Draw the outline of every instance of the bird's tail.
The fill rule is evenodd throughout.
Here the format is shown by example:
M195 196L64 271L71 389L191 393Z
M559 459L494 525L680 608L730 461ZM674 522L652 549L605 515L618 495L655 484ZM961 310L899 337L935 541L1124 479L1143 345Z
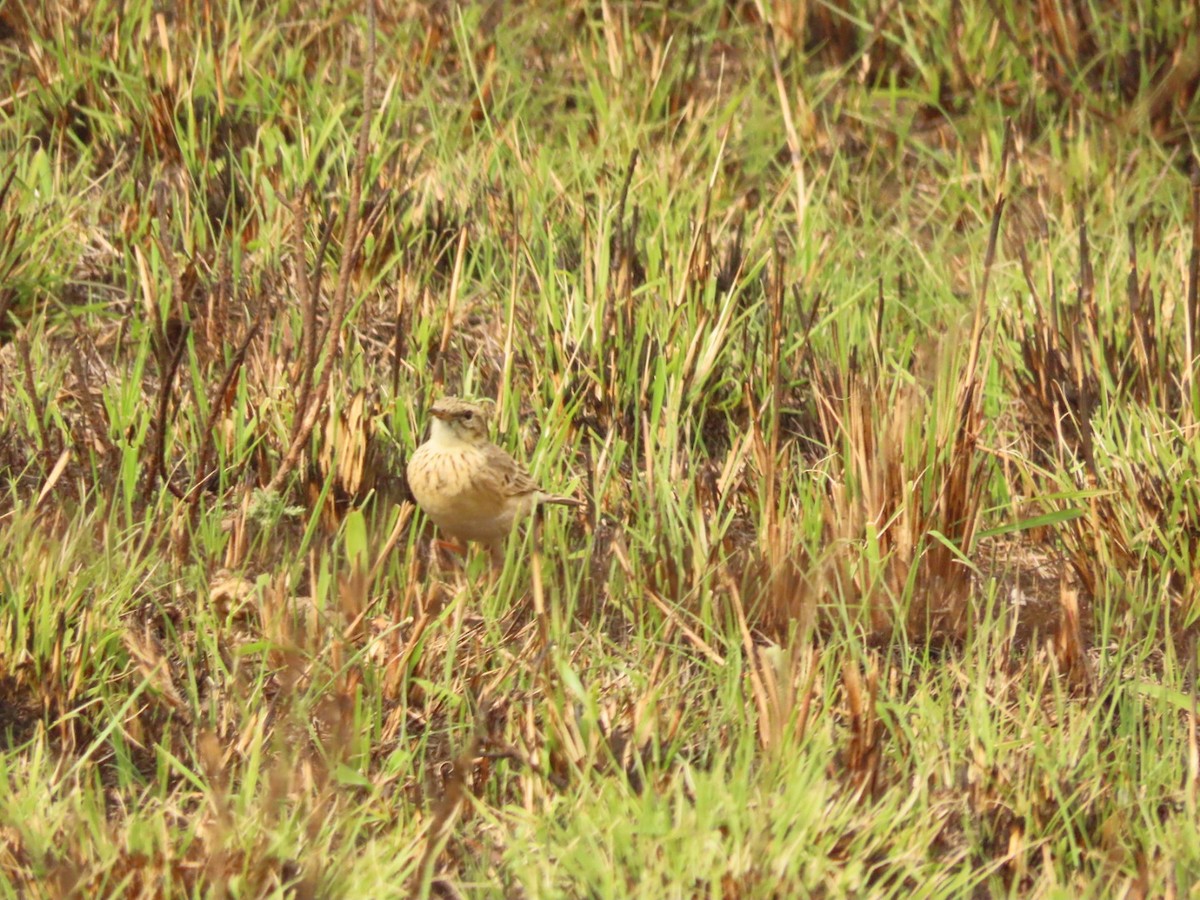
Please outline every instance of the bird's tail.
M559 505L580 508L587 506L585 502L576 498L558 495L544 495L539 502L544 504Z

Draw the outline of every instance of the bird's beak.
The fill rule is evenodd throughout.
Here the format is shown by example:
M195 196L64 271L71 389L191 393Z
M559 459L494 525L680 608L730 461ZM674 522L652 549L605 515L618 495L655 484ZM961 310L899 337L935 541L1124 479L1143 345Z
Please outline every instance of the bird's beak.
M434 417L444 421L448 420L450 417L449 415L443 412L435 411L431 410L431 415Z

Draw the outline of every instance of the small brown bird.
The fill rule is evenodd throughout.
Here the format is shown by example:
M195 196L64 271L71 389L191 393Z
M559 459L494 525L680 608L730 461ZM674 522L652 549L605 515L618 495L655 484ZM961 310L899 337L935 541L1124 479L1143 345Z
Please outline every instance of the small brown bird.
M487 431L490 409L480 404L453 397L444 397L433 403L430 438L415 451L407 465L407 475L409 486L419 506L438 527L455 538L483 543L488 549L494 566L499 567L503 561L503 542L513 528L514 522L540 504L557 504L579 507L585 505L575 498L553 495L541 490L527 471L506 452L489 441Z

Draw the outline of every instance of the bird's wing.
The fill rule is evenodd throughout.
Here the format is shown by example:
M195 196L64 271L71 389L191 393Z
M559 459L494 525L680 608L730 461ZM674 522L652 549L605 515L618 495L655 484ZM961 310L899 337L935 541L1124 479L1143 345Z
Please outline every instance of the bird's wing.
M576 498L549 494L542 490L525 468L499 447L489 444L486 449L487 461L486 471L493 473L497 483L497 488L503 496L514 497L536 495L535 502L580 507L586 505Z
M507 496L519 496L542 492L527 470L506 452L497 446L489 444L485 449L487 465L486 470L494 476L501 493Z

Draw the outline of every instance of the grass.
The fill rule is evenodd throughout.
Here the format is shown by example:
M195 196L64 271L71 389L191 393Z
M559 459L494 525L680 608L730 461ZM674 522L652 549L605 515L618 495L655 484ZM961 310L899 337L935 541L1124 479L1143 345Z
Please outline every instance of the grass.
M409 4L377 10L304 2L183 7L94 1L0 7L0 471L0 896L495 897L1190 896L1200 888L1196 671L1200 208L1194 128L1200 55L1192 6L917 2L913 4ZM586 515L550 510L511 538L504 573L490 585L482 555L440 562L402 476L431 399L445 392L495 398L497 437L552 488L588 498Z

